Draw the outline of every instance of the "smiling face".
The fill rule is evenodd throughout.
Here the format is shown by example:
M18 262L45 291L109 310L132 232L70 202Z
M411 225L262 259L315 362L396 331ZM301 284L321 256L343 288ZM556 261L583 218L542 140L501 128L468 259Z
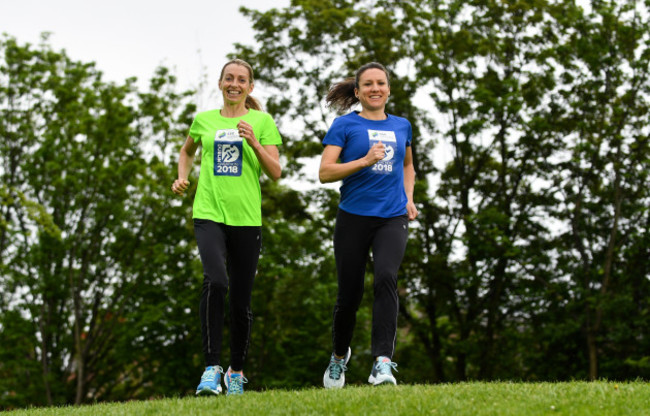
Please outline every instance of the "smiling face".
M233 63L228 65L223 69L222 76L219 82L219 87L223 95L224 103L231 105L237 104L245 102L246 98L253 90L253 82L252 84L249 71L245 66Z
M355 93L358 97L363 108L370 111L383 111L390 92L390 88L386 74L383 70L376 68L369 68L359 75L358 88L355 88Z

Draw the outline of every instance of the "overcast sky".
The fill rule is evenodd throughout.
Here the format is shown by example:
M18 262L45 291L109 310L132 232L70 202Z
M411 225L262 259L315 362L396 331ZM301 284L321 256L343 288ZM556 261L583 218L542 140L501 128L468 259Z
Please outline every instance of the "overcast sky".
M253 45L254 41L250 22L239 13L238 8L243 5L258 10L266 10L272 6L280 8L289 5L289 0L249 0L245 1L201 0L174 1L170 0L118 0L106 1L84 0L0 0L0 33L6 33L16 38L19 43L39 43L41 32L51 32L50 43L55 50L64 49L72 59L85 62L94 61L107 80L121 82L132 76L137 76L140 87L144 88L157 66L164 65L173 69L182 88L189 88L197 85L203 69L212 74L219 71L226 60L226 54L233 52L235 42ZM209 106L215 103L202 103ZM210 80L216 82L216 76Z

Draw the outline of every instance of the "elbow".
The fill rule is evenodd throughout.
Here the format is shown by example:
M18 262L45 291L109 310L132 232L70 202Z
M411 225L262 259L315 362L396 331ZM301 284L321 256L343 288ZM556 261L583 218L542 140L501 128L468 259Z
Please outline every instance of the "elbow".
M181 149L180 153L179 160L187 160L192 161L194 157L194 154L188 149L185 146Z
M282 169L280 168L270 174L269 177L275 182L277 182L281 177L282 173Z
M319 169L318 174L319 180L321 184L322 184L334 182L339 179L335 177L335 173L326 165L321 165Z
M330 178L325 174L321 171L319 171L319 180L321 184L332 182L331 178Z

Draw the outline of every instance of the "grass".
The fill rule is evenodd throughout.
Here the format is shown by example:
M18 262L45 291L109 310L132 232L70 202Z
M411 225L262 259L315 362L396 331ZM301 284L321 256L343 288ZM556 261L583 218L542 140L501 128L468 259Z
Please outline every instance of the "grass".
M61 407L18 410L6 414L12 416L27 415L31 416L132 415L206 415L225 414L248 415L500 415L650 415L650 383L639 381L620 383L600 381L594 382L540 383L518 383L512 382L468 383L431 385L367 386L348 386L341 390L327 390L316 388L290 391L286 390L272 390L261 392L246 392L244 396L188 397L121 403L106 403L74 407Z

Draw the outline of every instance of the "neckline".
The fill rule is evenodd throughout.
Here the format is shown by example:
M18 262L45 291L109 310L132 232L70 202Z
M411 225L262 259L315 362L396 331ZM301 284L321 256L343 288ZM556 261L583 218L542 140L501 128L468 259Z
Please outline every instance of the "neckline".
M241 118L249 114L251 110L250 108L246 109L246 111L244 114L237 116L230 117L222 115L223 108L221 108L216 111L218 111L218 115L222 118L229 119L236 119Z
M390 115L388 113L384 112L385 118L383 119L371 119L364 117L360 115L360 112L355 110L354 113L360 118L367 121L374 122L378 122L387 121L390 117Z

